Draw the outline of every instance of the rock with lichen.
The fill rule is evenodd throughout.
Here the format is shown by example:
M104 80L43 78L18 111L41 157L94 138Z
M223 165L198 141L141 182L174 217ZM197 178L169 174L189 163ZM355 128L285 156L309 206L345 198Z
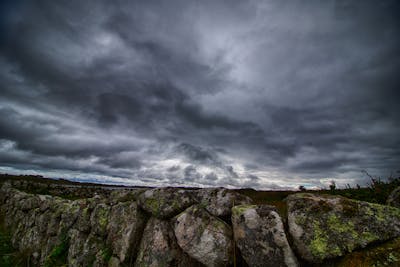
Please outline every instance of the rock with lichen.
M75 229L71 229L69 233L68 252L68 256L67 260L69 266L106 266L106 255L108 252L105 246L102 238L92 233L88 235L79 231Z
M148 222L144 230L143 235L136 260L135 266L139 267L162 266L166 267L171 266L179 266L183 267L190 266L196 266L197 264L194 260L190 259L179 247L176 242L173 231L168 221L164 221L156 218L151 218Z
M118 267L120 266L120 262L118 258L116 257L111 257L109 261L108 262L108 267Z
M103 237L106 236L107 232L107 226L109 222L110 216L110 207L103 203L99 203L101 204L97 204L92 213L90 218L90 222L92 231L93 232L98 235Z
M129 202L136 201L140 194L147 190L143 189L119 189L117 190L112 190L111 194L110 192L109 200L111 204L116 204L120 202Z
M389 205L395 207L400 208L400 186L394 190L392 191L387 200L387 205Z
M174 216L193 204L194 200L192 196L192 193L188 190L169 188L157 188L148 190L141 194L138 198L138 203L146 212L150 213L154 217L163 219L170 218Z
M275 208L275 207L267 205L240 205L232 208L232 222L235 241L244 259L249 266L260 267L273 267L286 266L291 267L298 266L298 262L289 245L287 240L282 221Z
M364 247L372 242L388 240L400 236L400 209L388 206L353 200L338 196L320 195L305 193L291 195L287 198L289 231L293 239L295 248L301 257L310 262L317 263L321 262L326 259L341 256L358 248Z
M111 218L107 228L107 243L111 248L114 255L118 256L119 262L124 262L131 254L135 255L140 242L141 237L145 222L145 217L139 209L136 202L123 202L115 205L111 208L110 217Z
M188 255L207 266L226 266L231 262L233 249L232 242L232 230L226 223L210 214L199 205L194 205L175 217L173 220L175 236L179 245Z
M351 253L347 254L336 261L335 267L342 267L365 266L379 267L388 266L400 266L400 237L399 237L392 240L382 243L377 244L373 246L369 246L362 250L357 250Z
M211 214L215 216L224 217L231 215L231 210L234 205L247 205L252 203L252 200L248 197L240 194L233 191L221 188L204 188L206 189L201 189L197 191L197 200L200 204L202 206Z

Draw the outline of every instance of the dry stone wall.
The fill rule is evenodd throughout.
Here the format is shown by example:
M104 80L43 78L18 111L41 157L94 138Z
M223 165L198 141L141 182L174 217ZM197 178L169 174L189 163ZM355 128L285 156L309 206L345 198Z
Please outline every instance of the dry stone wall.
M5 219L5 227L11 232L13 245L16 249L29 253L37 266L56 266L57 259L61 254L65 256L65 264L69 266L232 266L297 266L303 262L317 265L327 259L340 256L376 241L384 241L400 236L400 209L337 197L309 194L293 194L288 199L288 237L281 217L273 206L263 205L252 205L251 199L228 189L205 189L191 190L172 188L140 189L120 189L75 200L70 200L56 196L32 194L15 189L11 184L6 182L0 189L0 199L1 211Z

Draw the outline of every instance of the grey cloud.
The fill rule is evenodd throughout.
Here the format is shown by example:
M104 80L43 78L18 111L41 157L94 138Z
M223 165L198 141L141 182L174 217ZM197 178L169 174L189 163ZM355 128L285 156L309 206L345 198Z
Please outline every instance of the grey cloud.
M213 172L206 174L205 179L209 181L216 181L218 180L218 176L214 173Z
M189 165L183 170L184 180L191 182L200 180L202 178L201 174L197 171L196 167L192 165Z
M181 143L177 148L178 151L183 153L190 161L210 165L220 165L221 163L219 162L217 154L215 152L204 149L203 148L186 143Z
M231 178L237 178L235 179L239 178L239 176L234 170L232 166L226 166L226 169L228 173Z
M359 170L366 169L381 176L399 168L400 129L397 121L400 115L399 98L400 38L399 3L395 1L365 1L361 3L344 1L310 2L205 1L200 5L194 1L133 1L128 3L123 1L54 1L33 2L19 1L5 5L0 18L0 138L14 145L0 148L0 167L64 172L73 171L82 175L101 174L127 179L131 182L215 186L248 186L258 188L296 188L299 180L320 186L320 179L328 177L359 182Z

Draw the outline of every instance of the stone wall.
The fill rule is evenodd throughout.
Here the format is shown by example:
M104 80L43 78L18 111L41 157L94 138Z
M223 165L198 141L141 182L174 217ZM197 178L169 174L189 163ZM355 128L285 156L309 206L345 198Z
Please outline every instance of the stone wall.
M121 189L108 191L104 194L94 194L90 197L74 200L70 200L56 196L32 194L15 189L10 183L5 183L0 190L1 211L5 216L5 226L12 234L12 243L16 249L30 253L36 266L56 266L59 257L63 256L68 266L232 266L296 266L302 263L318 264L327 259L338 257L377 241L390 240L400 235L400 209L351 200L340 197L322 196L311 194L293 194L288 199L288 216L283 220L288 222L289 238L287 238L283 221L274 207L267 205L253 205L250 198L226 189L208 189L188 190L172 188L142 189Z

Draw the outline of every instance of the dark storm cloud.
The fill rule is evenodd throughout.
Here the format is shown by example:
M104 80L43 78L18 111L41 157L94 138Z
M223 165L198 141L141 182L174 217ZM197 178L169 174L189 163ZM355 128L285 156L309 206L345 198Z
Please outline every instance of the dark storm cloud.
M99 179L140 184L226 186L269 188L297 187L301 184L320 186L332 179L348 183L362 183L361 169L377 175L385 175L400 168L399 90L400 48L399 16L400 6L396 1L365 1L358 3L352 1L334 0L303 3L296 1L207 1L200 3L189 1L131 1L66 1L8 2L2 5L0 23L1 48L0 59L0 168L7 171L29 170L69 177L93 175Z
M209 165L218 165L222 164L219 161L215 152L209 151L200 147L185 143L181 143L177 148L178 152L180 152L184 154L189 160L193 162L197 162Z

